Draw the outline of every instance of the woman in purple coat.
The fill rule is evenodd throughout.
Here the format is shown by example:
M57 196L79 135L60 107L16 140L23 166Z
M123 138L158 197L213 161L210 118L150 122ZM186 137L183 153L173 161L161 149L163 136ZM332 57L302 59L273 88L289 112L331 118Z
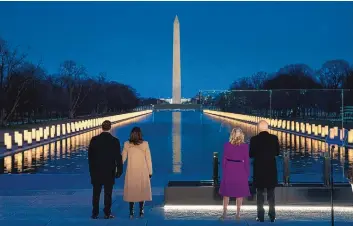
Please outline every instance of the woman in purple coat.
M224 146L224 150L222 162L222 175L220 189L220 193L223 197L223 214L220 219L222 220L226 218L228 203L229 205L229 197L235 197L236 199L237 211L236 215L236 219L240 219L240 209L242 204L243 198L250 196L250 192L248 183L248 179L250 171L249 160L249 149L248 144L244 144L244 134L240 128L234 128L230 135L229 141Z

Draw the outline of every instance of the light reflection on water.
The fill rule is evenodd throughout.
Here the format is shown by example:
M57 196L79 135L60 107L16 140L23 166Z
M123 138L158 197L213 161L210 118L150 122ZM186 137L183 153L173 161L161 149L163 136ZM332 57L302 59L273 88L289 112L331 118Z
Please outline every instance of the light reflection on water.
M81 134L56 141L15 154L11 156L7 156L0 160L1 164L0 165L0 174L6 174L33 173L37 172L42 173L71 173L88 171L86 162L76 160L87 159L87 147L89 144L91 138L101 133L101 128L93 130ZM148 116L141 116L112 125L112 129L133 123L147 117Z
M324 153L328 152L328 145L323 141L275 130L270 130L270 133L278 136L282 153L283 155L283 150L289 151L290 157L290 174L292 182L322 182ZM334 152L334 180L337 182L348 182L347 177L351 177L353 166L353 149L350 149L336 146ZM233 127L241 127L247 138L247 142L249 142L249 138L257 133L257 126L255 125L220 117L213 115L206 115L210 118L225 125L229 131ZM283 169L282 160L281 156L278 160L279 180L282 181Z
M257 126L215 116L204 115L197 112L160 112L153 114L150 120L141 120L149 116L143 116L114 125L114 132L118 132L122 144L128 138L130 123L137 123L141 127L145 137L150 144L156 180L159 177L168 180L172 179L183 180L206 180L212 178L212 154L215 150L222 154L223 143L227 142L230 129L236 126L240 126L246 135L247 142L257 131ZM100 128L82 134L57 141L0 159L0 174L5 173L40 173L55 174L76 173L80 174L88 172L87 155L87 147L91 138L100 133ZM328 147L324 142L279 131L270 131L278 136L282 150L288 150L290 157L290 172L291 182L323 182L323 154L328 151ZM352 170L353 161L352 150L346 150L342 148L336 148L334 154L335 181L344 182ZM283 164L282 157L278 157L279 182L283 177ZM177 175L171 178L170 175Z
M181 112L172 112L172 124L173 122L172 129L172 136L173 156L173 173L181 173L182 166L181 153L181 138L182 140L181 133Z

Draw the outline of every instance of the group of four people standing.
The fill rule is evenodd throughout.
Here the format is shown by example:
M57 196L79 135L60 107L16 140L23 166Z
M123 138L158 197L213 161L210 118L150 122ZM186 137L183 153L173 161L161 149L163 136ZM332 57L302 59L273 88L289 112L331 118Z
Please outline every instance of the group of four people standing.
M99 135L92 138L88 150L89 169L93 188L93 194L92 203L93 207L92 218L97 220L99 212L99 200L102 187L104 187L104 219L115 218L111 213L112 197L112 193L115 182L115 178L120 178L123 172L123 165L128 158L128 162L124 186L124 201L129 202L130 218L134 217L134 203L138 202L140 210L139 214L141 218L144 213L144 202L152 200L151 186L150 181L152 174L152 166L151 155L148 143L142 139L142 133L140 127L134 127L131 132L129 140L124 143L122 154L120 152L120 140L110 134L111 126L111 122L105 120L102 125L103 132ZM251 138L250 142L250 146L244 142L244 134L240 128L233 129L230 135L229 141L224 146L224 150L222 162L223 173L219 192L223 197L223 214L220 219L225 219L227 214L227 209L230 197L236 198L236 203L237 207L236 218L240 220L240 211L243 200L243 198L251 195L248 182L250 174L250 169L249 158L253 158L253 185L256 189L257 197L257 221L264 222L264 190L267 189L267 198L269 206L269 217L272 223L275 221L275 188L277 184L277 172L275 156L279 156L279 145L278 138L268 132L268 125L266 121L260 121L258 125L259 134Z

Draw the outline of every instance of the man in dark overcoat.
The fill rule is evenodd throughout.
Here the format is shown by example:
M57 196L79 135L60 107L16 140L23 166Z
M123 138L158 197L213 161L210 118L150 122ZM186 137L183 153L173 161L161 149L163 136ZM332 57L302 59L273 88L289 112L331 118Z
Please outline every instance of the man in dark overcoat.
M250 158L253 158L253 182L256 189L257 205L257 221L264 222L264 192L266 188L267 194L267 199L269 206L269 212L268 214L271 222L274 222L276 218L275 207L275 188L278 182L277 173L276 156L278 156L280 151L278 137L269 133L268 123L265 121L259 121L258 126L259 134L251 138L250 143L250 150L249 152Z
M113 187L115 183L115 177L119 178L123 172L123 168L122 157L120 147L120 143L119 139L115 137L110 133L111 127L111 121L103 121L102 128L103 132L99 135L92 138L89 145L88 151L89 173L90 171L91 182L93 189L92 206L93 204L92 218L97 220L99 212L99 203L102 187L104 187L104 218L106 219L115 218L111 213L112 199L112 195Z

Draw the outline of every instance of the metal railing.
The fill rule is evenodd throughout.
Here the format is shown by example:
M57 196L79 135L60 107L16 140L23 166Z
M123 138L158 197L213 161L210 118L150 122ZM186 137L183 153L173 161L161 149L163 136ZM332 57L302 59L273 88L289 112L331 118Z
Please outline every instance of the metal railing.
M218 152L214 152L213 155L213 186L218 186L219 184L219 161Z

